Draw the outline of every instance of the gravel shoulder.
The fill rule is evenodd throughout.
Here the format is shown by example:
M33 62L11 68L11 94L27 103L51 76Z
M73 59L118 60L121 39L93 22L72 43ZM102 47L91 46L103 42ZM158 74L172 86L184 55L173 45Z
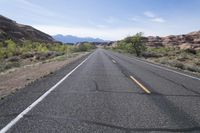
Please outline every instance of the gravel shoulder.
M27 85L32 83L38 79L39 79L53 73L68 64L72 62L77 60L85 55L89 54L89 52L80 52L78 53L74 53L69 56L66 55L62 56L56 57L52 59L41 62L36 63L29 65L24 66L17 68L11 69L5 72L1 73L0 74L0 97L1 99L8 95L17 91L18 90L23 88Z

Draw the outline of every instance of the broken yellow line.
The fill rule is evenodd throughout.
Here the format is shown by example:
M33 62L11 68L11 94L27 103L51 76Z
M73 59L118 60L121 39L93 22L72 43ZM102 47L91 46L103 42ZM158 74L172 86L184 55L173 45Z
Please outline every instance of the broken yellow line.
M152 93L144 86L137 80L132 76L129 77L137 84L137 85L141 87L142 90L149 94Z

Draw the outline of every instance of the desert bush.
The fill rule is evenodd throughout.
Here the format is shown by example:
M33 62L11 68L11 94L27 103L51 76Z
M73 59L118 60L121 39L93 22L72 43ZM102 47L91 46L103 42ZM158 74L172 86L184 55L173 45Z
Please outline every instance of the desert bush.
M4 58L4 49L3 44L4 43L0 42L0 60Z
M190 55L184 52L182 52L178 55L176 55L176 59L179 61L185 61L191 58Z
M83 45L79 45L78 48L79 51L87 51L88 50L86 45L84 43Z
M162 64L169 64L169 62L165 59L167 58L161 58L161 60L160 58L158 62Z
M196 50L192 49L187 49L183 51L187 52L185 53L196 54L197 53Z
M185 69L193 72L196 72L200 73L200 67L193 65L186 65Z
M69 45L57 43L49 43L35 42L29 41L27 40L17 44L11 40L7 40L3 42L0 42L0 71L1 71L12 68L13 67L18 67L20 64L20 60L30 58L30 61L43 60L44 60L56 57L56 56L60 56L67 53L70 53L78 51L87 51L94 48L94 45L88 44L84 44L84 46L82 47L77 47ZM75 47L76 51L72 51Z
M197 50L196 53L197 56L200 57L200 50Z
M11 40L6 40L5 42L6 44L6 48L3 50L5 50L4 54L6 54L3 56L7 57L10 57L16 55L17 49L16 44Z
M194 61L195 65L200 66L200 59L196 60L195 63Z
M7 57L6 61L11 62L18 62L20 60L19 56L13 56L8 58Z
M174 61L176 60L169 62L170 65L174 67L180 68L181 69L185 69L184 66L184 64L178 61Z
M26 52L28 53L23 53L20 57L23 59L31 58L34 57L34 52Z
M151 57L155 58L158 58L164 56L162 54L154 52L143 52L142 55L143 57L148 58L153 58Z
M19 67L20 66L20 62L1 62L0 67L0 71L4 71L8 69L14 68L15 67Z
M4 42L0 42L0 59L5 59L14 56L20 56L22 59L31 58L33 57L35 53L45 53L42 55L51 55L50 58L53 55L62 55L66 53L78 52L83 51L87 51L95 48L95 46L89 43L86 43L82 45L78 46L73 46L64 44L56 43L50 43L34 42L27 40L17 44L11 40L7 40Z
M43 44L38 44L40 45L36 45L36 49L34 49L38 52L40 52L45 53L49 51L49 49L47 48L48 47Z
M72 49L73 52L82 52L91 50L96 48L93 44L89 43L83 43L85 44L81 44L77 46L74 46Z
M169 47L157 47L155 48L147 48L148 53L149 52L152 52L157 53L164 56L168 56L175 53L175 48Z

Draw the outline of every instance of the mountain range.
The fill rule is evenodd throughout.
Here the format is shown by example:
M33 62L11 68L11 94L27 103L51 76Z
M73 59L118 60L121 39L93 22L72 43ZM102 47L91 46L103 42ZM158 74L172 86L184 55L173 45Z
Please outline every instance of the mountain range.
M55 40L65 43L71 43L86 42L107 42L105 40L97 38L85 37L80 37L69 35L64 36L64 35L59 34L57 35L52 36Z

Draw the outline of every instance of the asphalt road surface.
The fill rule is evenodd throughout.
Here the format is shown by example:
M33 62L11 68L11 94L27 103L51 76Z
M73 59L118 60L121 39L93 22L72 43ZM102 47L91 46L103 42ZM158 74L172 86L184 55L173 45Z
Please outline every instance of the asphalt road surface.
M5 132L20 133L42 133L61 132L65 133L70 132L97 133L102 133L106 132L110 133L151 132L200 132L200 78L191 76L166 68L144 62L128 56L101 49L98 49L88 56L86 56L54 73L32 84L12 95L11 95L0 101L0 125L1 133ZM29 108L26 107L32 104Z

